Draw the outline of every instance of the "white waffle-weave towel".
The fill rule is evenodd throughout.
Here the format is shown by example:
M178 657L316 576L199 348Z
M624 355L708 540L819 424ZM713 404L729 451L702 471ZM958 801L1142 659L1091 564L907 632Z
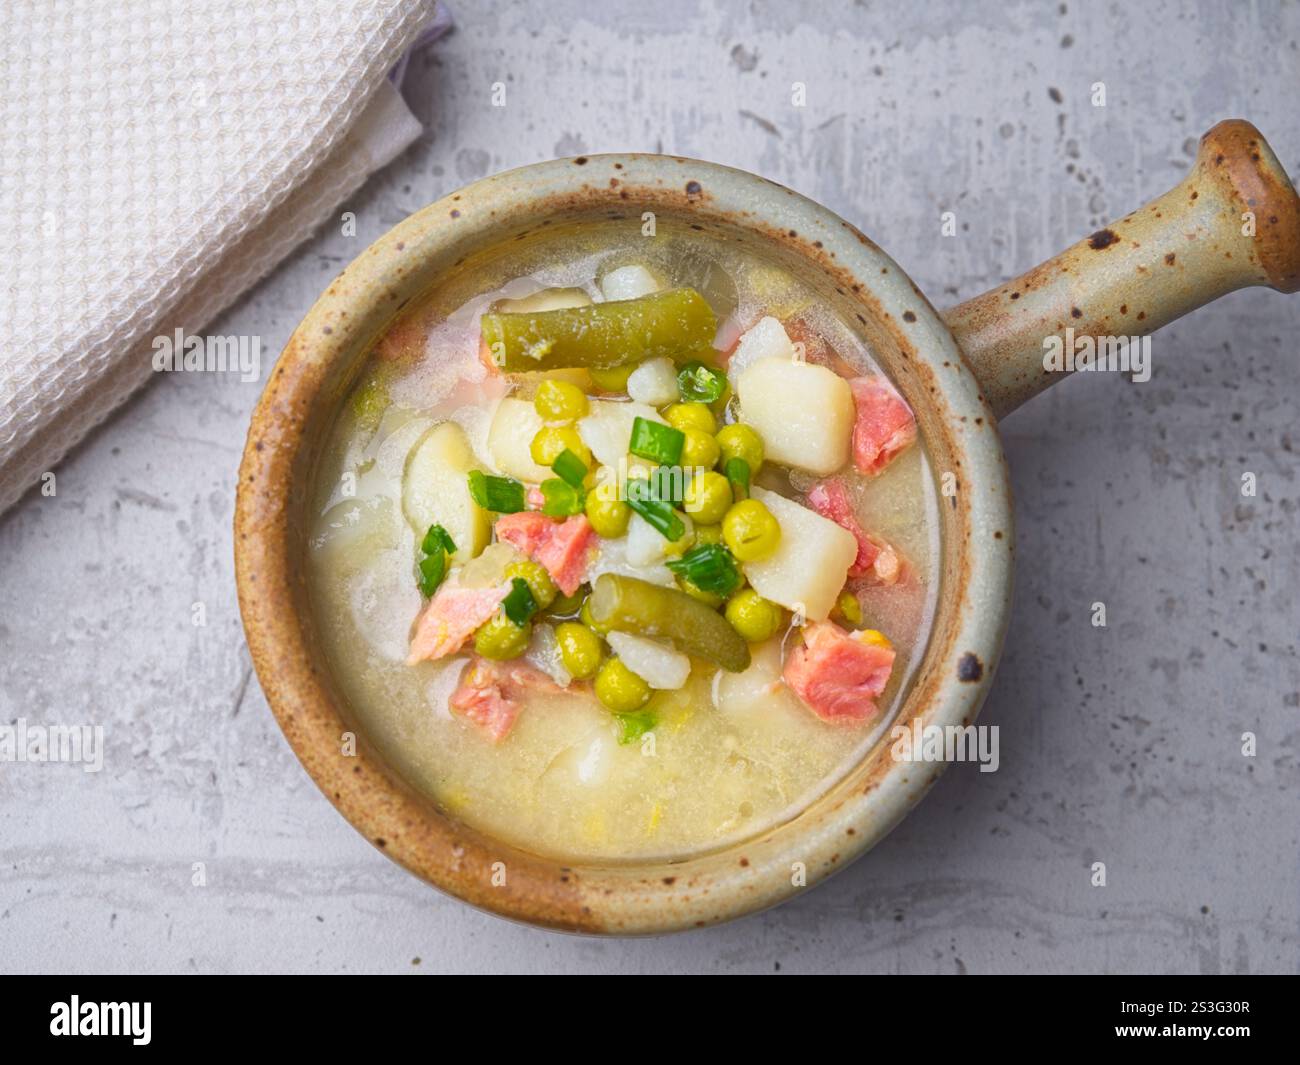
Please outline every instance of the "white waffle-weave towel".
M0 199L10 220L0 258L0 512L6 509L152 373L153 338L181 329L192 336L278 262L371 174L412 142L421 128L387 77L413 43L440 21L434 0L4 0L0 29Z

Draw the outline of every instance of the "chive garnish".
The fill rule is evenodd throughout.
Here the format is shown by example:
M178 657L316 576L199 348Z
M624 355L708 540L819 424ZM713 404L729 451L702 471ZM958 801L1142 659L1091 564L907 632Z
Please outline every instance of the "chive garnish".
M484 509L498 513L514 513L526 510L526 498L523 484L517 480L484 474L482 471L475 470L468 473L468 484L470 493L475 502Z
M703 544L690 549L679 559L667 561L666 565L673 572L687 580L700 590L724 597L730 596L740 584L740 573L734 558L726 547L720 544Z
M422 542L421 549L426 555L434 555L439 547L448 554L455 554L457 548L449 533L439 524L433 524L428 530Z
M430 526L421 543L421 549L425 557L421 558L418 564L419 575L417 579L418 586L422 594L431 598L446 576L449 556L454 554L457 549L451 537L439 523Z
M735 500L739 501L748 497L749 493L751 471L747 460L739 457L732 457L727 460L724 467L725 475L732 486Z
M540 487L544 500L541 510L544 515L554 517L567 517L582 513L585 503L585 495L580 489L565 481L557 478L551 478L542 482Z
M685 439L684 433L676 428L639 417L634 418L633 426L628 450L635 455L663 465L675 465L679 462Z
M712 403L721 398L727 387L727 376L720 370L709 367L696 359L685 364L678 372L677 379L680 394L683 401L691 402Z
M431 598L442 582L446 574L447 554L440 548L434 552L421 559L418 565L419 574L418 585L423 596Z
M511 589L501 603L505 614L516 626L523 627L537 610L537 603L527 582L522 578L516 577L511 580Z
M657 497L650 482L643 477L628 480L626 490L627 502L632 510L670 541L674 542L682 538L685 533L685 526L670 504Z
M581 488L588 472L588 467L571 449L565 448L551 465L552 470L564 481L575 488Z
M635 741L654 728L658 721L658 715L652 710L646 709L634 712L614 715L620 729L618 739L619 745L626 745Z

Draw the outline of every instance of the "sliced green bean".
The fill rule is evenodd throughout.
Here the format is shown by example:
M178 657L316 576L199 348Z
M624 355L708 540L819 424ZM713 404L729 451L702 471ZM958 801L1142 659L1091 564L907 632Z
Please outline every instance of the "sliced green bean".
M732 672L744 671L750 665L750 652L747 644L717 611L677 589L665 587L627 576L607 573L599 577L586 604L594 621L600 626L637 635L666 639L683 653L707 659Z
M682 362L708 355L717 329L716 319L706 300L693 289L679 287L640 298L539 312L485 313L481 319L482 337L496 367L508 373L574 368L607 369L663 356Z

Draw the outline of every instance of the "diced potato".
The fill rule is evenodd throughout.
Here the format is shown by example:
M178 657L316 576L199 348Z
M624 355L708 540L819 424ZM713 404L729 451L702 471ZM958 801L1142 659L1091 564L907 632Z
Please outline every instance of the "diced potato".
M775 702L782 698L782 692L787 691L782 681L782 636L777 636L761 644L751 646L751 666L738 674L721 670L710 689L715 710L729 716L742 719L752 716L771 716Z
M644 679L651 688L662 690L676 690L685 685L690 672L691 664L688 656L658 641L612 630L606 638L612 650L631 671Z
M620 460L628 459L628 450L634 419L638 417L664 424L664 420L654 408L645 403L598 400L593 399L587 416L577 422L578 433L599 462L617 471Z
M627 537L627 561L634 566L644 567L662 564L668 556L679 557L694 541L694 526L691 518L679 512L685 531L679 541L671 541L636 513L630 516Z
M752 426L762 438L768 460L825 476L839 470L848 460L855 415L852 392L848 382L823 366L768 357L753 364L740 375L737 384L742 420Z
M632 400L657 407L673 402L679 398L679 390L677 382L677 369L669 358L655 358L642 363L630 374L627 384L628 394Z
M493 305L493 311L505 313L531 313L587 306L592 304L592 299L582 288L553 288L543 289L526 297L500 300Z
M607 273L600 281L600 289L605 300L612 301L635 299L655 293L663 287L660 281L646 267L635 264L618 268Z
M742 335L728 363L728 373L733 383L742 372L761 359L774 358L793 361L795 357L795 349L793 344L780 321L773 317L765 316Z
M533 461L530 449L533 439L544 423L532 403L528 401L507 397L498 406L488 432L488 449L495 467L503 474L526 482L537 483L554 476L553 471Z
M377 552L394 548L399 542L400 521L396 517L394 501L385 495L374 495L367 498L349 498L337 503L324 514L316 526L319 531L310 544L324 567L337 572L352 572L368 564Z
M742 569L750 584L760 595L793 611L802 611L809 620L823 620L827 618L846 579L847 571L857 556L857 542L853 535L836 523L799 504L766 489L755 487L751 490L752 497L765 504L781 526L781 538L777 551L764 561L744 563Z
M445 422L432 428L421 438L409 456L404 473L402 495L403 511L419 539L434 524L441 524L451 536L458 548L453 561L463 563L477 555L487 543L491 531L488 514L474 502L468 490L467 473L476 466L473 453L462 429L453 422Z

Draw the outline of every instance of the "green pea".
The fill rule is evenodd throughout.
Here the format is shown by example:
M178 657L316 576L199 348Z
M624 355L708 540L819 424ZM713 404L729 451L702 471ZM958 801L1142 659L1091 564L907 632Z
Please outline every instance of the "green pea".
M525 653L531 640L532 628L531 623L527 623L523 626L518 626L502 612L498 613L476 631L474 639L475 651L484 658L496 660L506 660L516 658Z
M748 464L751 478L757 474L764 460L764 448L761 437L752 427L741 423L726 426L717 433L716 440L720 449L722 463L731 458L741 458Z
M710 469L718 462L720 455L720 447L713 436L700 429L688 429L684 431L685 438L680 458L680 465L685 468L699 468Z
M540 384L534 398L534 406L540 416L547 421L573 421L586 415L589 406L587 396L578 386L566 381L547 379Z
M616 481L605 481L588 493L585 506L585 513L597 535L609 539L618 537L626 534L631 514L631 510L627 502L619 498Z
M596 674L603 657L602 639L592 630L585 625L577 622L565 622L556 627L556 636L564 668L576 679L588 679Z
M845 588L838 596L835 609L835 613L841 617L850 627L859 628L863 623L863 614L860 602L856 596L850 591Z
M605 660L595 677L594 688L596 696L605 707L615 714L629 713L639 709L651 698L651 690L647 682L628 668L616 656Z
M534 462L540 465L549 467L559 456L566 449L574 453L586 466L590 467L592 456L576 429L571 426L551 426L542 427L535 435L530 445L530 454Z
M558 594L558 589L548 571L540 564L532 560L522 559L509 564L504 571L506 578L521 577L527 584L539 609L546 609L554 603Z
M727 512L722 524L724 541L735 557L742 562L758 561L770 557L780 544L781 534L779 523L767 508L759 500L747 499L733 505Z
M684 510L694 521L707 526L716 525L722 521L733 501L732 489L726 477L716 472L706 471L696 475L686 484L684 492Z
M695 429L710 434L716 433L716 419L708 407L701 403L686 402L673 404L665 409L663 416L670 425L684 432L689 429Z
M784 622L784 613L780 606L762 597L751 588L746 588L734 595L728 602L724 612L728 621L740 636L750 643L762 642L774 636Z

